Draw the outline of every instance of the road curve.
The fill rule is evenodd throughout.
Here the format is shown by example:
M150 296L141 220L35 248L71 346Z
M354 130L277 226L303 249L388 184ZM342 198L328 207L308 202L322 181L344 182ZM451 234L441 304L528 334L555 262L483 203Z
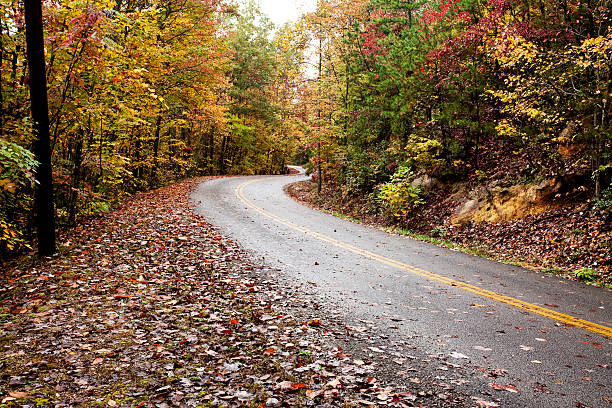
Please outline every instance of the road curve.
M306 207L289 198L283 191L284 185L306 179L303 175L292 176L262 176L213 179L202 183L192 197L197 211L248 250L263 258L268 265L279 268L284 277L301 284L309 283L332 303L340 305L347 322L366 322L385 335L376 341L383 350L392 350L396 340L406 340L421 353L421 357L442 356L448 362L472 367L472 373L478 373L458 390L498 400L501 407L612 407L612 292L476 257L392 234L337 218ZM513 385L502 390L491 388L492 383L502 386ZM432 372L431 376L444 377L442 372ZM492 373L504 373L498 378L491 378Z

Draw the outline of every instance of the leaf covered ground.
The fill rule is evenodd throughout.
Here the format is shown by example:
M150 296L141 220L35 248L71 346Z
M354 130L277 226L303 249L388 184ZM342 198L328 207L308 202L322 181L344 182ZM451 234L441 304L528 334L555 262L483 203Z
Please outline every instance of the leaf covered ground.
M190 210L189 193L201 179L185 182L134 197L108 215L90 220L61 235L62 249L54 258L38 261L31 257L4 266L0 294L0 406L107 407L308 406L464 406L498 406L494 401L453 395L451 385L420 380L418 369L408 368L398 352L395 361L412 379L399 387L378 379L380 370L375 360L345 351L330 324L310 301L302 300L300 291L270 278L269 269L250 260L239 247ZM352 344L355 350L369 348Z
M466 225L453 225L451 219L455 206L447 199L451 194L446 190L429 195L424 206L420 207L403 222L391 219L375 208L366 199L341 197L334 185L328 185L319 197L316 193L316 183L307 181L291 185L288 189L289 195L306 204L330 212L336 212L376 226L407 229L414 235L445 245L459 246L475 254L548 272L562 274L573 279L579 279L605 286L612 286L612 229L602 216L589 208L588 203L569 203L557 209L519 219L495 224L470 222Z

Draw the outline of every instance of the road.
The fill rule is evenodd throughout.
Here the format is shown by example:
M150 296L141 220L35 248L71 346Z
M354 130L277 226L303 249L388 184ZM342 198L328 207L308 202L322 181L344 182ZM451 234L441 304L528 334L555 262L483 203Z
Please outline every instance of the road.
M498 401L501 407L612 407L612 291L491 261L357 224L311 209L292 200L282 189L287 184L306 179L305 175L220 178L204 182L191 197L198 212L253 254L263 258L268 265L278 268L283 277L298 284L307 284L339 309L347 324L361 324L382 335L376 338L377 349L384 351L398 350L398 344L409 344L410 358L431 359L428 370L431 379L448 379L439 363L444 362L447 367L470 367L470 378L453 381L459 391Z

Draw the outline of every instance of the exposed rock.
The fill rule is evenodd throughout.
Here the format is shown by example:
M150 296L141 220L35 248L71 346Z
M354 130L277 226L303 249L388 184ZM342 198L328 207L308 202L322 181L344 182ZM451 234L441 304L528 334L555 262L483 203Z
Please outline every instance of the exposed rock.
M574 137L576 134L576 124L570 123L561 133L558 138L551 140L558 143L558 152L563 159L566 160L570 159L572 156L580 150L580 148L574 141Z
M553 179L543 181L537 184L521 184L506 188L498 186L478 191L477 198L465 202L461 208L452 219L453 224L462 225L470 221L496 223L524 217L528 215L536 214L556 208L554 201L555 195L561 191L563 185L561 181Z
M437 188L441 186L441 182L437 179L426 174L423 174L413 180L412 185L413 188L421 188L424 192L428 192Z

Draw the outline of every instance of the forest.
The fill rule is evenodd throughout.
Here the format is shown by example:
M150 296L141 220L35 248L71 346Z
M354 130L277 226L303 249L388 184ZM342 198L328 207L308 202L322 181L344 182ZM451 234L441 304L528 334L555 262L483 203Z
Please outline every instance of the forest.
M561 185L558 194L590 200L608 222L612 203L611 174L612 56L611 3L607 0L410 0L320 0L315 11L304 14L299 21L275 28L253 2L238 4L223 0L71 0L42 2L56 219L60 226L72 226L84 217L104 213L125 197L192 176L236 174L282 174L290 162L306 164L320 185L330 186L342 197L359 196L400 222L426 201L425 193L413 180L426 175L445 182L464 181L472 186L494 182L504 186L555 178ZM21 0L2 0L0 36L0 251L3 257L31 246L35 235L32 208L37 178L29 100L24 15Z
M300 130L291 120L295 88L292 84L299 71L299 55L294 48L282 44L283 30L272 36L272 25L251 5L239 11L236 5L217 0L159 1L131 1L45 1L43 5L46 70L56 218L60 226L74 225L79 218L104 213L115 203L128 196L190 176L224 174L283 173ZM32 152L33 136L29 100L24 17L22 1L1 2L0 96L0 252L5 255L30 245L34 235L32 208L37 164Z
M596 196L609 196L610 152L610 96L612 92L612 34L610 30L610 3L606 1L564 1L560 2L507 0L495 1L372 1L320 1L318 12L312 16L313 34L319 39L322 68L320 80L310 90L317 104L316 134L322 144L322 152L313 156L322 163L321 174L340 183L349 195L359 191L369 193L378 188L381 197L402 217L419 201L417 191L411 191L407 184L419 173L433 174L442 179L471 179L479 181L494 177L510 182L556 176L571 179L572 187L586 187Z

